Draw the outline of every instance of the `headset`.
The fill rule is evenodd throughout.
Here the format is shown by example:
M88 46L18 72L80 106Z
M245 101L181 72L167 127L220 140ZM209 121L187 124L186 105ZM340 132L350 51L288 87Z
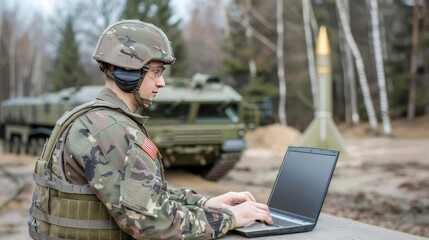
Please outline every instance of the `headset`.
M139 83L141 78L143 77L144 71L143 69L133 70L127 70L124 68L119 67L115 67L114 71L112 72L113 78L114 76L115 84L122 90L128 92L130 92L137 87Z

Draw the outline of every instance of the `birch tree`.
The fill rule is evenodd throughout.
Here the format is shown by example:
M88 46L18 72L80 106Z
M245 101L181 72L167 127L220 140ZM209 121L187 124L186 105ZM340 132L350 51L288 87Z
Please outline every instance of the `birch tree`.
M34 38L34 47L35 55L32 63L30 80L31 86L29 93L30 96L38 96L43 93L45 82L45 78L44 76L46 71L46 67L44 63L44 58L46 49L44 47L44 42L47 41L46 36L43 32L42 24L43 20L40 18L36 18L35 21L41 23L36 25L38 26L33 27L32 35Z
M243 15L243 19L247 43L251 50L253 34L253 30L250 26L250 20L249 11L251 3L250 0L246 0L244 9L242 9ZM252 50L251 56L249 58L248 62L250 77L250 82L254 82L256 80L257 72L257 68L255 60L253 55L254 55Z
M225 24L224 25L224 29L223 33L225 38L227 38L230 36L231 30L229 24L229 20L227 6L223 0L215 2L217 3L217 8L218 8L220 13L220 17Z
M347 22L347 18L344 7L344 3L340 0L335 1L337 8L338 12L342 29L344 33L344 36L350 48L355 59L356 67L358 74L360 84L364 101L364 103L369 121L370 126L374 134L378 134L378 123L375 112L373 104L371 97L367 79L363 60L359 49L355 41L351 31L350 26Z
M357 97L355 75L354 62L350 48L346 41L342 27L339 28L340 48L342 59L342 63L344 82L344 93L345 103L346 123L354 125L358 124L360 121L360 117L357 104ZM344 5L346 17L346 21L348 25L350 25L350 21L349 0L344 0ZM341 23L338 16L338 25L341 26Z
M9 38L9 84L10 88L9 91L10 97L16 97L16 47L16 38L17 40L16 33L16 29L12 28L11 30L11 34Z
M28 48L31 55L31 46L24 46L25 39L19 39L18 42L19 48L20 50L16 52L17 63L18 63L15 68L17 69L15 78L16 80L16 96L19 97L23 97L24 95L24 80L30 73L30 68L31 64L28 64L27 59L28 61L26 54L23 50L24 47Z
M29 93L30 96L37 96L41 94L42 94L43 90L44 81L43 74L43 65L42 67L43 57L42 50L41 50L43 47L40 41L35 42L36 49L34 50L36 51L34 60L32 63L32 70L30 78L31 86Z
M383 58L381 43L380 33L379 26L379 13L377 0L367 0L370 10L372 30L372 36L376 68L377 80L379 89L380 103L381 118L383 123L383 130L385 135L392 135L392 131L390 121L388 100L386 86Z
M305 38L306 44L308 64L308 68L311 86L311 88L313 99L313 106L315 110L317 105L318 99L318 94L317 83L316 68L312 37L311 25L311 6L310 8L311 3L310 0L302 0L302 4L303 18Z
M284 31L283 8L283 0L277 0L276 4L277 8L276 12L277 26L277 46L276 50L277 64L277 71L279 83L279 106L278 110L280 125L287 125L286 116L286 84L285 80L284 57Z

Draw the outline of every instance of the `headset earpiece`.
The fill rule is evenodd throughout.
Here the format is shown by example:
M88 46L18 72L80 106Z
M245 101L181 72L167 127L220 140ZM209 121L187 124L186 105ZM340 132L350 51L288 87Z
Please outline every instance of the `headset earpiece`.
M114 78L115 82L115 83L120 89L124 91L129 92L136 88L142 76L142 71L140 70L127 70L123 68L117 67L115 67L115 69L112 74Z

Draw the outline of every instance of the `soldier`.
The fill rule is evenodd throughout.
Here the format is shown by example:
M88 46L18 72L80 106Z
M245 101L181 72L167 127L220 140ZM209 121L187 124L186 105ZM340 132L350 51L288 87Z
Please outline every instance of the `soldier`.
M248 192L232 192L211 198L200 195L188 188L172 189L166 185L161 157L156 146L149 138L143 125L149 118L133 113L139 107L147 108L157 93L165 84L162 74L166 64L171 64L175 61L169 40L163 31L151 24L135 20L123 20L108 27L101 36L94 52L93 56L106 76L105 87L100 93L95 101L76 108L59 119L55 128L41 156L37 161L34 175L35 187L29 222L30 235L34 239L182 239L190 238L209 239L222 237L231 229L245 225L255 220L265 221L271 225L272 221L267 205L256 202L254 197Z

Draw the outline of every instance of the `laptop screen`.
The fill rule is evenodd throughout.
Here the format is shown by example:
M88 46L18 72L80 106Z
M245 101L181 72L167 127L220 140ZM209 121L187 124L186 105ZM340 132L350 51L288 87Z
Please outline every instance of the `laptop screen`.
M323 154L324 150L316 149L314 154L311 150L301 151L294 151L289 147L270 197L268 205L274 208L310 218L314 220L318 217L335 167L338 156L338 151L325 150L327 154ZM299 149L307 149L305 148L296 148Z

